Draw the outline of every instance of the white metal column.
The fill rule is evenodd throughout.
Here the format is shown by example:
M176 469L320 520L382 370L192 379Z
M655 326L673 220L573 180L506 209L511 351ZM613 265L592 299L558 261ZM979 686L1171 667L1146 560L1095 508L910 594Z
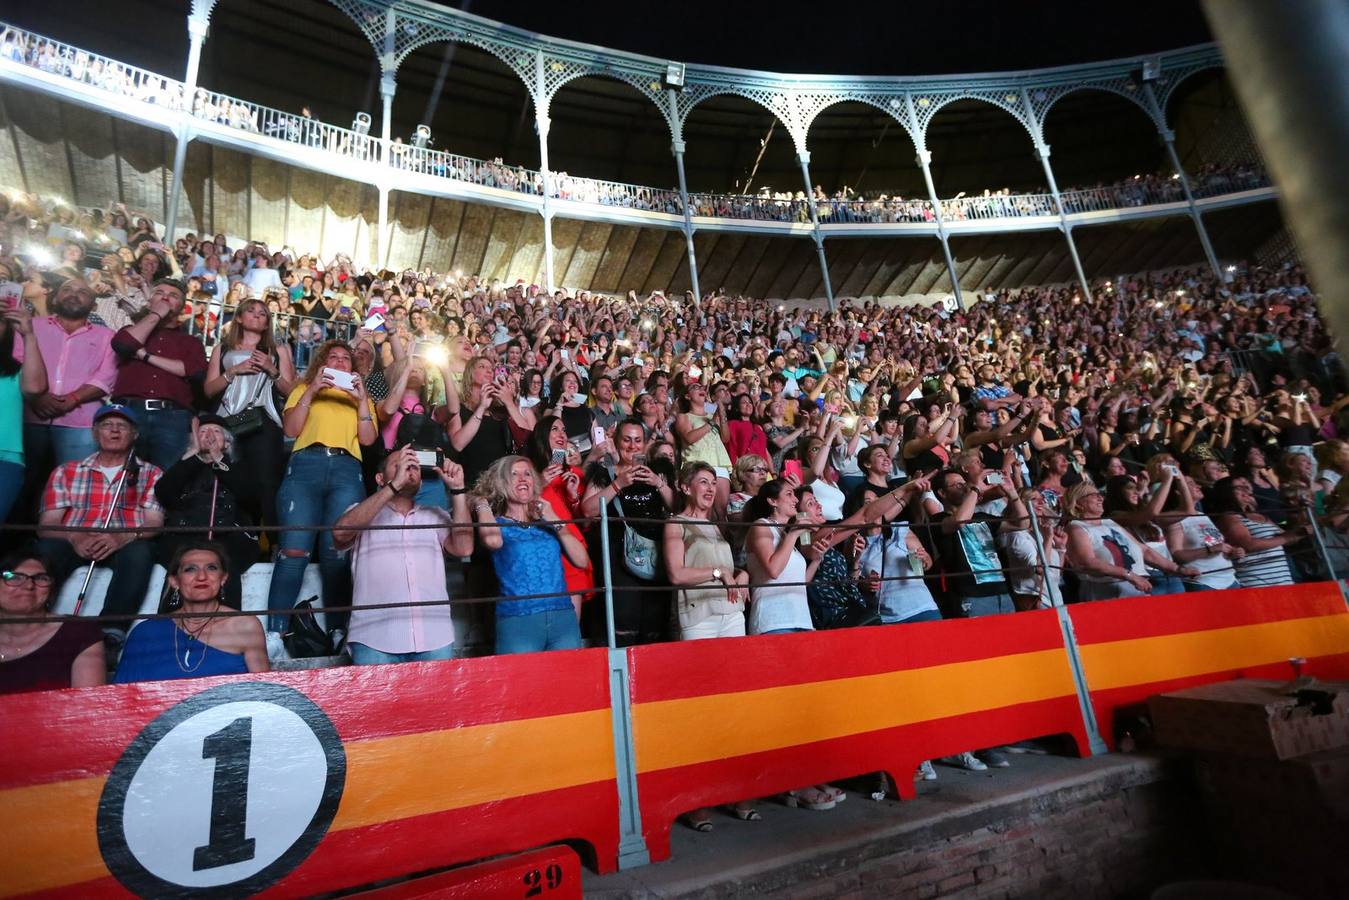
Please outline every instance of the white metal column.
M684 163L684 154L686 145L682 138L682 130L678 125L677 93L672 89L666 89L671 119L675 129L672 142L672 152L675 158L681 206L683 211L683 230L686 238L691 287L696 305L700 306L701 300L693 235L692 217L688 196Z
M396 91L396 80L391 72L381 78L380 91L382 100L381 141L382 166L377 176L376 186L378 191L377 253L378 257L377 268L387 267L388 263L390 242L389 199L390 170L393 163L391 124L393 103Z
M823 244L823 237L820 227L818 210L808 166L810 156L808 151L801 151L798 156L804 182L813 229L813 239L816 245L828 306L831 311L835 309L835 302Z
M1174 145L1175 132L1165 126L1165 119L1156 98L1152 83L1145 80L1143 84L1144 96L1157 125L1159 133L1167 151L1169 159L1182 187L1190 214L1207 260L1215 276L1220 283L1228 280L1219 263L1192 193L1187 174L1182 167Z
M201 49L207 34L209 24L206 19L190 15L188 19L189 51L184 80L183 107L175 132L175 147L170 189L165 218L165 240L171 244L175 239L177 216L184 175L186 150L192 138L192 113L199 71Z
M550 125L550 118L547 113L548 98L546 91L545 67L542 51L535 51L535 70L536 82L535 93L536 127L539 142L541 187L543 192L542 209L544 232L544 266L546 287L550 295L557 289L553 264L552 215L551 203L552 187L548 153L548 136Z
M929 200L932 205L938 238L942 248L944 259L952 286L958 309L965 309L961 287L950 250L941 203L936 192L930 169L931 152L921 145L917 150L917 161L922 171ZM909 125L909 129L915 141L922 141L912 98L909 94L905 94L905 110Z

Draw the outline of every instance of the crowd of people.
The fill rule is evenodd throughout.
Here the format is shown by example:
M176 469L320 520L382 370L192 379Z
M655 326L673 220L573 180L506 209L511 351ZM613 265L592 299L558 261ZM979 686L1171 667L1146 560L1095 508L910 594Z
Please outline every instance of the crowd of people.
M306 107L297 116L197 88L189 102L184 84L106 59L8 26L0 35L0 58L149 103L190 112L196 118L367 161L379 159L379 141L374 137L318 122ZM544 194L542 173L504 163L500 158L484 161L411 145L396 137L390 146L390 164L398 169L537 196ZM821 223L934 223L934 206L928 198L904 197L894 191L856 191L845 185L830 194L817 185L812 192ZM1175 173L1139 174L1117 181L1061 189L1064 210L1071 213L1184 201L1184 192ZM693 216L810 223L810 200L804 191L781 191L763 187L755 194L690 193L689 204ZM556 172L549 175L552 198L681 215L684 209L678 190L622 184ZM942 216L949 221L1058 215L1047 187L1015 190L1005 188L941 200ZM1200 197L1269 185L1263 167L1255 163L1206 164L1188 176L1193 194Z
M1344 365L1330 342L1301 268L1235 268L1226 281L1199 267L1098 281L1090 297L1056 286L981 292L968 310L844 301L836 311L722 294L606 297L454 273L369 271L351 263L193 234L167 243L148 219L121 208L81 212L25 195L0 198L0 512L6 527L0 573L0 691L68 686L261 670L291 656L346 652L356 665L581 647L608 641L602 587L610 587L617 644L783 633L1013 613L1057 604L1324 579L1349 568L1349 422ZM111 569L100 625L49 617L52 598L92 565ZM242 605L242 572L270 560L266 621L216 614ZM158 617L131 628L158 562L168 573ZM313 625L313 601L297 605L308 564L317 563L328 629ZM830 809L837 789L821 784L793 793L796 805ZM993 747L954 760L971 769L1007 763ZM463 607L481 646L469 645Z

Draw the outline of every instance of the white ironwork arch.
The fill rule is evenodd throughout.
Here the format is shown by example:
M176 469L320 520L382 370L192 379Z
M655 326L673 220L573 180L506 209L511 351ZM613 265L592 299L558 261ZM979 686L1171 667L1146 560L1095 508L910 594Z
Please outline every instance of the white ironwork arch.
M905 114L904 99L902 95L865 94L867 95L857 95L837 96L814 109L805 125L807 142L809 138L809 131L817 117L827 109L840 103L851 102L872 106L890 117L909 137L916 151L918 147L918 142L911 130Z
M1227 68L1221 59L1176 69L1165 74L1156 91L1159 109L1164 120L1169 123L1169 103L1174 93L1179 86L1193 76L1205 71Z
M641 96L652 104L665 122L673 140L675 133L675 127L665 98L660 75L620 71L604 66L582 66L574 64L564 64L562 69L552 69L553 65L562 61L544 59L546 97L543 107L546 114L550 112L552 100L563 87L576 80L586 77L596 77L617 81L635 89Z
M729 85L695 85L686 87L677 97L678 123L680 136L693 109L703 102L716 96L733 95L746 99L762 107L787 129L798 149L804 148L804 140L799 140L790 120L793 111L786 95L763 90L747 89Z
M528 52L484 39L470 32L419 22L401 21L396 23L397 35L392 69L385 74L393 74L411 53L426 46L440 42L463 44L475 47L496 58L511 70L521 82L534 102L539 102L535 88L533 55ZM407 31L406 26L415 26L416 32Z
M963 100L976 100L993 106L1007 113L1024 128L1034 144L1038 139L1035 125L1026 119L1019 91L1009 88L1001 91L963 91L947 93L914 91L912 97L919 135L917 141L920 152L927 149L926 138L930 124L940 110L953 103Z
M1074 93L1089 91L1109 93L1121 97L1139 109L1149 122L1160 131L1165 129L1165 123L1157 120L1149 109L1141 89L1136 82L1129 79L1120 79L1112 82L1090 83L1058 86L1028 91L1032 109L1040 135L1040 140L1044 140L1043 128L1050 111L1058 101Z

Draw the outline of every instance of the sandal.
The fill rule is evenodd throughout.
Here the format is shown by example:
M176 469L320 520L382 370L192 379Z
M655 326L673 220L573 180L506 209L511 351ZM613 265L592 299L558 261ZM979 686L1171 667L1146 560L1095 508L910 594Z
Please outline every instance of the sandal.
M816 788L812 787L784 793L783 797L785 804L792 808L804 808L812 810L826 810L833 809L836 805L837 801L828 794L821 791Z
M827 796L836 803L844 802L847 798L847 794L841 789L828 784L823 784L816 787L819 791Z
M703 833L711 832L714 826L707 812L704 810L699 812L704 818L695 818L691 815L686 817L686 821L689 827L698 832Z
M754 807L747 807L737 806L732 809L733 816L742 821L760 821L762 818L759 812Z

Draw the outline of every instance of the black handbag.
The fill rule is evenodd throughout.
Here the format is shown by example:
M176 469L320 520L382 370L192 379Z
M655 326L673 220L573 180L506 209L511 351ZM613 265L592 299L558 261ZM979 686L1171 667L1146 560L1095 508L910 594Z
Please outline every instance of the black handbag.
M318 599L316 595L297 604L289 618L289 624L283 635L283 643L290 656L295 659L332 656L336 654L331 638L318 623L315 614Z
M224 417L225 426L237 440L261 431L263 427L265 414L261 407L250 407L240 412Z

